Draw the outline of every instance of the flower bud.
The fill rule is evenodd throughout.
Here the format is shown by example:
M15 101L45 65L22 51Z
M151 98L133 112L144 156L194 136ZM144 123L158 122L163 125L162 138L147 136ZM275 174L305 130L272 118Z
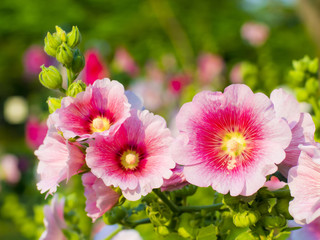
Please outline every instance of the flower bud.
M304 72L300 71L296 71L292 70L289 72L289 76L293 83L294 83L298 84L302 82L304 78Z
M125 208L121 206L117 207L112 208L110 211L109 211L104 214L103 218L104 222L108 225L112 225L115 224L119 222L125 217L127 213Z
M74 54L72 64L72 70L74 73L78 73L84 68L85 64L85 59L83 55L79 49L76 49L74 52Z
M306 82L306 89L309 93L314 94L316 94L318 92L319 86L319 80L315 78L309 78Z
M286 219L292 219L292 216L290 214L288 208L289 210L289 201L292 199L282 198L280 199L278 199L277 202L276 206L275 206L278 213L282 214Z
M283 227L285 226L287 221L286 220L283 216L264 216L261 220L263 225L268 229L279 228L279 227Z
M45 45L44 49L47 54L54 57L56 56L56 51L58 47L61 43L61 40L55 36L57 35L55 34L52 35L49 31L46 36L44 41Z
M297 88L295 89L296 93L296 96L298 101L307 101L309 96L308 93L308 91L306 89L302 88Z
M245 212L240 212L235 214L233 217L233 222L235 226L243 228L243 227L247 227L253 225L258 221L260 217L260 213L257 211L243 211Z
M58 26L56 26L56 33L55 33L57 38L61 40L62 42L66 42L67 40L67 36L65 31Z
M58 47L56 55L56 59L65 66L65 67L70 68L73 60L73 52L71 48L65 43L63 43Z
M179 197L184 197L193 195L196 192L197 188L197 187L191 184L187 185L180 189L173 191L176 196Z
M61 88L62 84L62 77L60 73L56 67L52 66L50 66L47 68L43 65L41 66L42 70L39 75L39 79L42 85L50 89L57 89Z
M45 43L44 50L49 56L55 57L56 55L56 49L51 48L48 44Z
M308 69L309 72L312 73L316 74L318 70L319 66L319 62L317 58L314 59L309 62Z
M81 35L79 30L78 27L74 26L72 27L72 31L67 34L67 44L72 48L76 47L80 42L81 40Z
M85 83L80 80L79 80L75 82L74 82L68 87L67 92L66 91L67 96L76 97L77 94L81 92L85 91L86 87Z
M61 99L52 97L48 97L47 102L49 110L49 112L50 114L54 112L61 107Z

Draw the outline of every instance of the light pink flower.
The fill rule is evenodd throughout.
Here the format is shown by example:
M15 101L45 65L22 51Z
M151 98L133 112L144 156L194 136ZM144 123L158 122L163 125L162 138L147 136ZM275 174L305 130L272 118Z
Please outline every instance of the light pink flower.
M62 99L61 108L55 111L56 127L63 132L63 136L67 139L78 136L82 139L93 137L100 134L109 134L109 133L117 130L126 118L130 116L130 105L127 98L124 93L124 88L122 84L117 81L111 81L108 79L94 81L93 85L88 86L84 92L77 94L76 98L66 97Z
M260 46L264 44L267 39L269 35L269 27L262 23L248 22L244 24L241 29L241 34L242 38L248 41L251 45L256 46Z
M320 152L320 144L316 143L305 146L301 146L301 152L300 156L298 160L298 165L289 169L288 183L290 190L291 194L294 198L290 203L289 208L289 212L294 218L297 223L306 223L308 224L320 216L320 190L319 186L320 176L320 164L313 160L314 157L318 157Z
M0 162L0 179L4 179L7 182L11 184L15 184L18 183L21 177L21 174L18 166L19 162L18 158L14 155L10 154L5 154L7 155L2 156Z
M309 224L304 225L300 225L295 223L292 220L288 222L289 227L303 227L300 229L292 231L290 237L287 239L290 240L303 240L301 239L310 240L319 240L320 238L320 217Z
M125 240L123 239L130 240L143 240L138 231L137 231L133 229L126 229L121 231L111 239L114 240Z
M141 111L131 110L131 117L126 120L115 134L107 136L100 135L89 142L86 161L92 172L95 176L102 179L107 186L120 187L124 196L128 199L134 201L147 194L154 188L159 188L163 183L163 178L169 178L173 172L169 170L175 166L168 149L172 141L172 137L164 119L145 110Z
M115 60L114 58L115 63L120 69L121 70L125 72L132 77L136 76L139 72L139 68L130 54L126 49L121 47L117 49L115 55Z
M176 165L176 167L172 169L172 176L168 179L164 179L164 182L162 186L161 187L161 191L172 191L180 189L189 184L186 180L186 179L183 173L183 167L179 165Z
M44 64L46 65L50 65L50 60L48 56L46 54L43 49L43 47L37 45L33 45L28 48L24 54L23 58L23 62L25 74L29 77L33 77L38 75L41 71L41 70L40 66Z
M169 90L172 94L176 95L180 94L184 87L186 87L189 83L190 85L191 80L190 76L186 74L179 74L172 76L169 80Z
M287 178L289 169L292 167L297 165L299 156L301 151L298 147L300 144L304 144L313 140L315 130L315 126L312 118L309 113L301 113L299 109L299 104L297 100L291 95L287 93L281 89L275 89L271 94L270 98L274 105L276 116L282 118L287 121L290 127L292 134L292 139L289 146L285 149L286 153L286 157L284 161L279 164L279 170L282 175Z
M200 55L198 59L198 73L199 79L202 83L207 84L211 82L218 76L221 74L224 68L225 64L221 56L212 54L210 53L205 53L201 55Z
M89 49L85 54L85 62L86 60L85 66L82 73L84 83L87 85L93 84L96 80L105 78L109 76L109 72L107 67L104 63L99 53L96 49Z
M111 209L113 206L117 204L120 196L120 194L116 192L110 187L106 186L102 180L97 178L90 172L89 172L82 175L82 181L85 188L84 193L87 199L86 204L86 211L88 216L95 222L97 218L101 217L104 213Z
M232 67L230 74L230 81L235 84L239 83L243 83L243 78L241 70L241 67L242 63L238 63Z
M48 195L54 193L59 185L60 182L66 179L68 180L70 177L80 172L81 167L85 164L85 156L81 149L82 146L76 142L72 143L64 139L56 130L53 126L52 116L50 116L48 120L48 124L49 130L44 142L35 153L39 160L37 171L40 176L40 180L37 185L38 189L43 193L48 191Z
M43 232L40 238L40 240L67 240L62 231L62 229L63 229L67 227L64 219L64 199L61 199L59 203L58 198L56 194L53 198L50 206L48 205L44 206L44 223L46 228L45 232Z
M285 185L286 187L286 183L281 181L275 176L271 176L270 180L265 183L264 186L267 187L269 191L272 191L280 189L284 187Z
M266 176L275 172L279 163L285 158L284 150L291 141L291 130L284 120L276 117L272 103L268 97L261 93L254 94L247 85L231 85L225 89L224 93L218 92L203 91L195 96L192 101L183 105L176 119L180 134L172 146L173 159L179 164L184 165L184 174L189 183L202 187L210 186L217 191L223 194L230 192L231 196L243 195L248 196L253 194L266 182Z
M26 142L30 148L35 149L36 149L42 144L48 130L47 124L44 122L40 122L35 116L31 116L28 120L25 127L25 132Z

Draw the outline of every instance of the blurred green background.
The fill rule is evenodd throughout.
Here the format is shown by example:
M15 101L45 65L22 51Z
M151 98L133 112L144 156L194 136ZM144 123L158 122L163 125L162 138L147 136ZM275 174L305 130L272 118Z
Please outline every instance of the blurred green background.
M318 18L319 1L309 0L301 0L300 4L294 0L212 0L208 1L162 0L59 0L52 1L34 0L27 1L17 0L1 0L0 5L0 157L11 153L18 158L21 179L16 183L7 183L5 176L1 179L0 202L0 239L24 239L32 227L20 230L26 223L34 221L34 207L46 202L36 188L35 172L37 161L33 155L33 150L25 142L25 128L28 117L16 123L9 120L5 115L5 106L10 96L19 96L27 107L26 116L36 116L39 120L44 120L47 115L46 99L48 95L57 96L55 92L45 89L39 82L36 74L26 74L26 64L23 59L27 50L34 45L43 46L43 39L48 31L55 32L55 24L69 32L73 25L79 26L82 36L80 48L83 52L93 48L98 49L103 60L109 70L111 78L121 81L127 86L147 77L147 63L153 62L164 75L164 81L168 81L177 74L189 74L192 84L184 90L178 98L174 98L175 104L157 108L155 111L170 119L170 111L192 97L194 93L201 89L221 89L232 82L230 74L236 63L244 63L242 70L242 80L255 91L262 91L269 94L275 87L291 83L287 76L292 60L302 58L305 54L314 57L318 54L317 46L320 42L315 23ZM197 82L199 70L199 56L205 53L217 55L223 60L223 69L219 75L219 82L215 81L205 86ZM251 44L241 33L242 26L248 22L264 23L268 28L268 35L262 44ZM121 71L115 64L115 52L120 46L130 53L140 70L139 74L131 75ZM16 107L12 112L18 112L20 107ZM43 218L39 217L38 224L42 223ZM19 218L25 220L19 223Z

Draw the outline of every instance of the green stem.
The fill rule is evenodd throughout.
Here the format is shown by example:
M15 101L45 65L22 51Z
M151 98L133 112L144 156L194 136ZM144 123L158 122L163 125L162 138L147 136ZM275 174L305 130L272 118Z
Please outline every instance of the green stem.
M149 218L145 218L145 219L138 220L132 223L132 228L134 228L139 225L144 224L151 223L150 219Z
M223 203L216 203L218 204L214 204L205 206L183 206L179 207L179 211L184 212L195 212L203 210L214 211L219 210L223 205Z
M60 93L61 91L64 95L66 92L66 90L65 89L61 87L60 89L59 87Z
M67 68L67 73L68 83L68 87L72 84L73 80L74 80L72 76L72 71L71 70Z
M166 205L170 208L172 212L179 212L179 208L172 202L168 199L164 193L162 193L160 189L154 189L153 191Z
M123 230L123 227L119 226L118 229L117 229L104 240L110 240L117 234L122 230Z

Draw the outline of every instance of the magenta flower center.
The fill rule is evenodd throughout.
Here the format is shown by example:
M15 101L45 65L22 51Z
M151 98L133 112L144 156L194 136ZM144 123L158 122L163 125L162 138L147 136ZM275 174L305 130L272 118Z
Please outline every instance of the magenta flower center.
M98 117L94 119L93 118L92 124L91 122L90 128L92 132L102 132L109 129L111 125L109 120L106 118L102 117Z
M125 169L129 169L133 170L134 169L138 166L139 162L139 155L136 151L130 150L126 150L122 155L120 159L121 159L121 163L122 165Z

